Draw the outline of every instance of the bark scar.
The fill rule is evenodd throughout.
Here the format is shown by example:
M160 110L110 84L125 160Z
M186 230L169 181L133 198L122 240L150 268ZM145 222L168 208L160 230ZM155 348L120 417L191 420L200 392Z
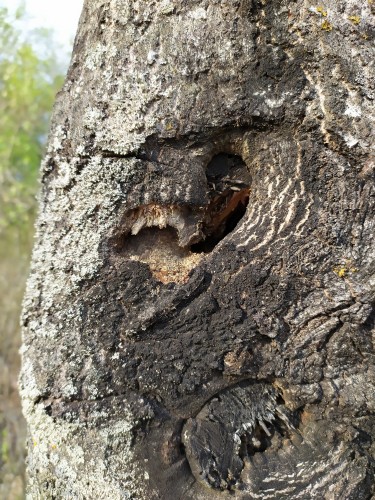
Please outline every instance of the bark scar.
M248 175L243 176L247 166L239 156L220 153L213 158L207 168L207 195L208 203L204 206L199 207L186 204L163 204L151 203L137 207L127 213L120 231L113 239L115 251L127 259L139 261L148 265L153 276L162 283L187 283L191 269L196 267L206 254L210 253L223 238L233 231L246 212L250 194Z

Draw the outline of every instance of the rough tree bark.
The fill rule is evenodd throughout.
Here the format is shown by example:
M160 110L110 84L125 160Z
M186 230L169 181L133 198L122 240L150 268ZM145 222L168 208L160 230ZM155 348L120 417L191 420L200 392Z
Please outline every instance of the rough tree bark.
M47 154L43 164L37 236L23 314L24 339L21 390L29 429L28 452L29 498L190 499L369 499L374 492L374 460L373 267L374 162L370 156L374 94L373 1L330 1L326 7L301 0L86 0L65 85L57 98Z

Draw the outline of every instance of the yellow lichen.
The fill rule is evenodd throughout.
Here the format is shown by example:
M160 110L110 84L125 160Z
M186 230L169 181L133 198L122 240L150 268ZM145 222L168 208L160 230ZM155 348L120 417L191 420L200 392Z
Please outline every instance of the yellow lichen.
M322 15L323 17L327 17L327 10L326 12L322 6L318 6L316 9L316 11Z
M333 269L333 273L334 272L341 278L345 277L348 271L346 267L337 267Z
M349 273L354 273L358 272L358 268L355 267L351 265L351 261L350 260L346 260L344 264L336 266L333 270L333 271L338 277L342 278L346 277Z
M332 31L333 27L331 23L326 19L326 21L325 19L321 25L321 29L328 32Z
M355 25L361 24L360 23L361 19L360 16L356 15L358 16L352 15L354 16L349 16L348 19Z

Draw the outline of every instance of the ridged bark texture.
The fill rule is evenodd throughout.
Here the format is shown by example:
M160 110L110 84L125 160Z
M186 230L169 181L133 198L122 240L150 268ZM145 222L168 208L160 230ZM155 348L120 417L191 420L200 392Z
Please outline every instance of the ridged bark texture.
M375 382L374 365L374 160L370 153L374 135L374 1L350 0L316 4L302 0L85 0L66 83L57 97L47 153L42 166L42 184L36 242L24 305L21 389L28 429L29 499L284 499L369 499L374 493Z

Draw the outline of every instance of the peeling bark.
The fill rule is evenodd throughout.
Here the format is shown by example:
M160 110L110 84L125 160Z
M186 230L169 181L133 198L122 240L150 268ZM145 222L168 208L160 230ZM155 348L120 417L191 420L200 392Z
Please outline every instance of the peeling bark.
M28 447L29 498L239 499L369 499L374 492L374 220L373 99L374 23L372 2L330 2L327 9L303 1L213 0L172 1L86 0L65 85L57 98L46 157L42 166L42 185L36 242L24 305L21 392L29 430Z

